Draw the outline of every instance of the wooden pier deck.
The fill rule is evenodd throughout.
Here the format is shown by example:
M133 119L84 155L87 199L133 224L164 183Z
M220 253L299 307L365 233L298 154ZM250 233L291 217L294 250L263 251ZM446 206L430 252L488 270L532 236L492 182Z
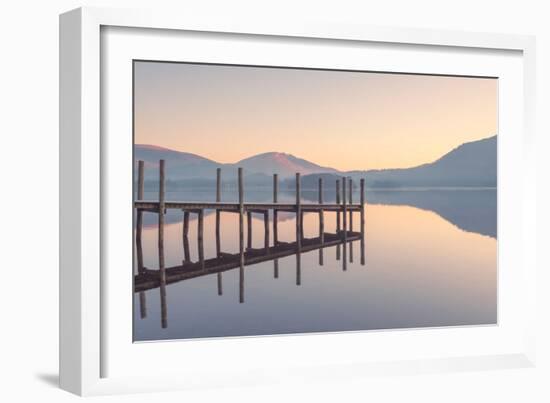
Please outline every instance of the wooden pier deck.
M192 202L170 201L164 201L164 209L175 209L184 211L213 210L224 212L228 212L239 213L240 206L239 203L218 202ZM243 203L244 210L256 213L262 212L266 210L274 210L286 212L297 212L296 204L292 203L259 203ZM301 212L317 212L322 211L331 212L342 211L343 208L341 204L325 204L301 203ZM158 213L159 205L158 201L138 200L134 202L134 208L144 211ZM362 209L360 205L348 205L347 208L348 211L358 212Z
M278 174L273 174L273 203L244 202L244 180L242 168L238 168L238 202L221 202L221 168L217 169L215 202L169 201L165 200L165 160L159 160L159 194L158 201L144 200L144 162L139 160L137 196L134 206L137 212L136 229L137 274L134 278L134 290L140 294L141 317L146 317L145 298L144 291L154 288L160 288L162 328L167 327L166 284L211 274L217 274L218 295L222 295L222 272L239 268L239 302L244 303L244 266L274 260L274 277L278 279L278 259L292 255L296 255L296 285L301 285L301 253L319 249L319 265L324 265L323 248L336 245L336 259L340 260L341 244L343 252L342 258L343 270L347 267L347 244L350 248L349 261L353 262L353 241L361 240L361 264L365 265L364 248L364 236L365 218L364 201L365 183L364 179L360 179L360 199L358 204L352 204L353 183L351 178L336 179L336 203L323 203L323 179L318 179L318 203L302 203L300 173L296 173L294 203L282 203L278 201ZM164 247L164 225L165 215L168 209L175 209L183 212L183 229L182 233L184 254L182 265L165 268ZM144 267L142 242L143 216L145 212L158 214L158 269L152 270ZM239 252L234 254L223 253L221 249L220 218L221 213L234 213L239 215L238 233L239 241ZM216 215L215 237L216 241L216 257L205 260L204 251L204 210L214 210ZM296 230L295 243L280 242L278 238L278 212L290 212L296 214L295 226ZM264 248L252 249L252 214L262 214L264 223ZM304 238L304 213L318 212L319 220L319 236L314 238ZM198 261L192 263L190 259L189 232L190 214L197 214L197 239ZM324 232L325 212L336 212L336 233ZM357 211L360 215L360 231L353 232L353 214ZM245 247L245 215L247 220L247 243ZM269 217L272 213L272 241Z

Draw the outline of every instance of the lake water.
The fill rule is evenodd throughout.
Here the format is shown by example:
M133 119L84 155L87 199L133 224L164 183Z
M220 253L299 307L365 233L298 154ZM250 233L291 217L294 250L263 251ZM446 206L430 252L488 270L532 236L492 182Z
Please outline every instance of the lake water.
M239 269L227 271L221 275L222 295L218 295L218 276L213 274L166 285L166 328L161 327L161 299L159 287L134 295L134 341L214 337L447 326L493 324L497 322L497 244L496 189L396 190L368 190L365 208L365 264L361 265L359 240L348 245L346 271L341 260L337 260L336 246L323 249L324 265L319 265L319 250L301 254L300 286L296 284L296 255L278 259L278 278L275 277L273 260L244 267L244 303L239 302ZM165 227L165 267L180 265L184 258L182 228L182 212L169 210ZM157 228L157 214L144 213L143 247L144 267L158 269ZM221 247L223 252L238 253L238 214L221 213ZM204 246L206 259L216 257L215 214L207 212L205 216ZM279 241L295 242L295 218L293 213L279 213ZM190 193L182 192L167 193L166 200L214 201L214 191ZM261 215L253 215L253 247L264 247L264 223ZM304 216L304 237L318 237L319 214L309 213ZM196 215L192 214L189 237L192 261L198 260ZM245 193L245 201L271 201L271 190ZM325 232L336 232L336 213L325 213ZM303 203L317 201L317 192L305 190L303 194ZM223 192L222 201L235 201L237 195L229 188ZM281 192L279 202L294 202L294 193ZM327 189L324 197L326 203L334 202L333 190ZM354 230L359 232L359 212L354 215ZM153 192L147 192L145 198L154 200L158 196ZM354 194L354 201L360 200L358 194Z

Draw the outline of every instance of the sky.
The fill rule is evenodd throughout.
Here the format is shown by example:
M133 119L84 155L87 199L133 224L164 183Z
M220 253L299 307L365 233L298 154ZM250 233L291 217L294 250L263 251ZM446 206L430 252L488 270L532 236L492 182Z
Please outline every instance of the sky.
M134 143L149 144L192 153L223 163L235 163L242 159L265 152L283 152L342 171L410 167L433 161L460 144L497 135L498 79L300 69L137 61L134 66Z

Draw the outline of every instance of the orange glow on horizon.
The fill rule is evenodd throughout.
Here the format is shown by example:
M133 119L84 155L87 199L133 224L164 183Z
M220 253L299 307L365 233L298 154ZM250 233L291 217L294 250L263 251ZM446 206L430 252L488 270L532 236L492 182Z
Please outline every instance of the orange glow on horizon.
M463 143L497 135L498 80L492 79L287 69L138 62L135 71L135 143L154 145L195 154L223 163L232 163L257 154L274 151L287 153L320 165L345 171L390 168L405 168L431 162Z

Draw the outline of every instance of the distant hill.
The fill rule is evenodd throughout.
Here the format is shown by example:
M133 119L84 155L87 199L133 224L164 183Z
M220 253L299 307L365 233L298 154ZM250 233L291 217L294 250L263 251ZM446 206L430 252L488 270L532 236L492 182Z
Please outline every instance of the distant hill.
M145 163L145 177L155 180L158 176L158 164L160 159L165 159L168 172L168 179L175 180L186 178L193 178L202 177L215 179L216 167L222 167L223 165L209 159L194 154L172 150L156 146L137 144L134 147L134 160L143 160Z
M252 172L270 175L277 173L281 178L292 177L297 171L304 175L315 173L338 172L336 169L323 167L308 161L289 154L277 152L269 152L249 157L238 162L234 165L241 166L245 170Z
M435 161L415 167L406 169L371 170L366 172L367 186L374 187L496 187L497 183L497 135L489 138L462 144Z
M215 181L216 168L222 168L222 181L226 184L236 183L236 172L238 167L243 167L247 185L258 186L271 186L272 174L278 173L282 181L282 188L294 188L294 174L299 171L302 175L302 188L313 189L317 187L319 177L323 178L325 188L334 188L336 179L346 176L353 178L356 187L360 178L366 178L366 187L377 188L427 187L497 187L497 135L489 138L462 144L433 162L410 168L341 172L333 168L321 166L309 161L285 153L271 152L256 155L234 163L224 164L193 154L147 145L134 145L134 155L136 160L144 160L146 164L146 179L151 183L158 179L158 162L161 158L166 160L168 180L168 186L176 186L180 188L191 186L211 186Z
M290 154L275 152L270 152L257 155L244 159L233 164L223 164L194 154L172 150L156 146L136 144L134 148L134 160L144 160L147 168L155 168L146 170L146 178L155 179L158 174L158 163L160 159L164 159L171 179L175 180L205 178L209 180L215 177L215 172L218 167L235 177L237 168L242 167L245 173L254 183L278 173L281 179L292 176L297 172L304 174L319 172L339 172L332 168L323 167Z

